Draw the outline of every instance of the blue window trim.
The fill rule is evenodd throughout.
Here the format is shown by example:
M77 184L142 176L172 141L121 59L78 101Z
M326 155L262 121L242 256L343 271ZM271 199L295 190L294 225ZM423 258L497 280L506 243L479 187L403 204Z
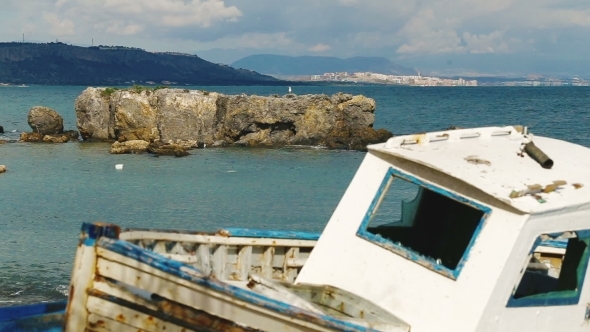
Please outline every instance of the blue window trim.
M451 279L457 280L469 256L471 250L485 223L485 221L491 212L490 208L458 195L454 193L425 182L415 177L397 170L393 168L389 168L368 210L365 215L361 224L355 235L403 257ZM389 183L394 177L396 177L410 182L477 209L484 213L461 259L455 269L448 268L430 258L423 256L417 252L404 247L393 242L378 235L373 234L367 231L373 213L380 199L387 188Z
M575 290L556 291L552 292L523 297L516 299L514 297L514 293L521 281L524 273L513 288L508 300L506 307L527 307L550 306L573 305L577 305L579 302L584 281L590 258L590 245L587 244L590 239L590 230L574 230L580 240L585 240L587 246L582 256L578 270L581 270L578 274L578 284ZM560 243L553 240L545 241L541 241L540 234L536 239L527 257L525 264L527 264L536 247L540 245L546 245L549 243ZM555 239L559 237L563 232L556 233L544 233Z

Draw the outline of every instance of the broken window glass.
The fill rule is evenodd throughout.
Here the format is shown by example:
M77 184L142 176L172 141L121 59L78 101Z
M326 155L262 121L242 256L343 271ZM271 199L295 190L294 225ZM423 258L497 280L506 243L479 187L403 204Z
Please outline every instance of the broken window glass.
M474 205L469 205L456 199L453 194L427 186L417 181L410 181L390 173L389 178L382 187L382 193L376 197L371 210L368 215L369 219L367 230L370 233L388 241L392 246L394 252L401 250L411 253L408 257L416 254L430 262L426 266L433 263L451 270L455 270L461 261L485 213ZM420 259L414 259L420 264Z
M508 306L542 306L576 304L579 299L579 294L585 275L588 263L589 253L590 237L580 236L580 232L569 232L550 234L543 234L537 238L530 254L527 258L527 267L523 271L518 284L513 290ZM581 231L585 235L588 231Z

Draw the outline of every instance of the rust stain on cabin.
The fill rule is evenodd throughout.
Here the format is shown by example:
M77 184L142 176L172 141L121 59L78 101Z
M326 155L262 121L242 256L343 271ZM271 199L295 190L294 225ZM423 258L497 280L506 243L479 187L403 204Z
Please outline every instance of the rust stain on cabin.
M424 133L420 133L422 134L417 134L412 136L411 140L415 140L417 145L425 142L427 141L427 135Z

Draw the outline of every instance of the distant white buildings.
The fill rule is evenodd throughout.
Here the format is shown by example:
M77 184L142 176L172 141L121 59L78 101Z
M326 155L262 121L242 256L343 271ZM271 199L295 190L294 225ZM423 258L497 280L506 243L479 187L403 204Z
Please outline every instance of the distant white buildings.
M357 72L350 74L346 72L339 72L335 73L325 73L321 75L313 75L310 77L311 81L331 81L371 83L391 84L402 85L425 86L477 86L477 80L451 79L435 77L428 77L419 75L409 76L404 76L390 75L368 72Z

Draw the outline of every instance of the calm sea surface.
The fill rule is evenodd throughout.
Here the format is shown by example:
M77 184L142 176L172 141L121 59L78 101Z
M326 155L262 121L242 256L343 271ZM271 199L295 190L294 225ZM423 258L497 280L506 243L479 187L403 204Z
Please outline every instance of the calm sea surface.
M6 165L10 171L0 175L0 306L52 300L65 299L81 222L105 221L116 223L124 227L141 227L214 230L224 227L243 227L316 231L322 230L364 156L361 152L331 151L311 149L257 149L235 148L194 150L190 156L182 158L152 157L145 155L109 155L108 144L70 143L58 145L15 143L0 145L0 164ZM332 94L340 91L374 98L377 104L375 128L387 128L395 134L440 130L453 125L462 127L519 124L528 125L532 133L564 139L590 147L590 88L578 87L505 87L395 87L373 86L318 86L314 87L293 87L296 94L319 93ZM52 107L63 116L66 129L75 129L74 100L85 87L0 87L0 123L6 132L0 139L17 139L21 131L29 131L27 116L30 107L38 105ZM191 87L231 94L286 94L287 87ZM115 171L114 164L125 163L124 171Z

